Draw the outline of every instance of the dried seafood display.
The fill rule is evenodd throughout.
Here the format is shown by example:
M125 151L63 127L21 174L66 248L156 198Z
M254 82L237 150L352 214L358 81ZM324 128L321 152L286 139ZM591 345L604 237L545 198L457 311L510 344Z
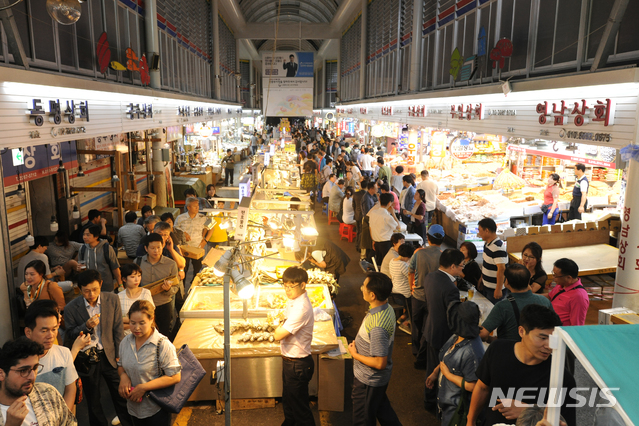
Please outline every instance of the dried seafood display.
M267 320L268 321L254 320L249 320L241 322L232 322L229 331L231 335L235 334L239 332L243 333L237 338L237 342L247 343L250 342L274 342L274 333L276 326ZM224 328L222 323L216 323L212 326L216 332L220 334L224 334Z

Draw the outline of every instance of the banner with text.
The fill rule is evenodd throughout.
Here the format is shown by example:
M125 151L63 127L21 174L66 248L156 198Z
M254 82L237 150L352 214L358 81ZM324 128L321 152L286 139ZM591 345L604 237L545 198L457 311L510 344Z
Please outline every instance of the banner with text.
M265 116L294 117L304 116L308 117L313 115L313 77L308 78L263 78L263 100L265 107Z

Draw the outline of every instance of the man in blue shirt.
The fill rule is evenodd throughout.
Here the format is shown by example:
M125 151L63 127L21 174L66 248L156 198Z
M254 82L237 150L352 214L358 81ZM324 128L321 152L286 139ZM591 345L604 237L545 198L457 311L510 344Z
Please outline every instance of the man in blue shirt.
M392 283L389 277L381 273L375 272L368 274L361 288L364 300L369 303L370 309L363 322L354 341L349 344L349 351L354 359L353 366L354 373L352 394L353 406L353 425L376 426L378 419L381 425L402 425L391 405L386 393L392 370L392 354L394 342L396 320L394 310L386 301L392 290Z

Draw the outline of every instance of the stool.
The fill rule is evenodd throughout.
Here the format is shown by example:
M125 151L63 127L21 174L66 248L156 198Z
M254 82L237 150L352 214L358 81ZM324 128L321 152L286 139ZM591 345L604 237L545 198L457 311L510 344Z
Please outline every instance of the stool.
M333 223L340 223L340 222L337 217L338 213L331 211L329 211L328 214L328 225L332 224Z
M339 231L340 235L340 240L344 238L346 238L349 242L353 242L354 239L356 235L355 226L354 224L348 224L342 223L341 222Z
M328 215L328 205L327 203L323 203L322 212L322 214L327 215Z

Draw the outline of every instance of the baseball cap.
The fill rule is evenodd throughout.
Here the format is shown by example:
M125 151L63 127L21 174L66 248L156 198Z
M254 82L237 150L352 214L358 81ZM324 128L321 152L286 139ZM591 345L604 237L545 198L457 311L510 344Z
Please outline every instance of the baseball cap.
M432 224L428 229L428 234L432 236L437 238L441 238L445 237L445 233L443 228L441 225L437 224Z

